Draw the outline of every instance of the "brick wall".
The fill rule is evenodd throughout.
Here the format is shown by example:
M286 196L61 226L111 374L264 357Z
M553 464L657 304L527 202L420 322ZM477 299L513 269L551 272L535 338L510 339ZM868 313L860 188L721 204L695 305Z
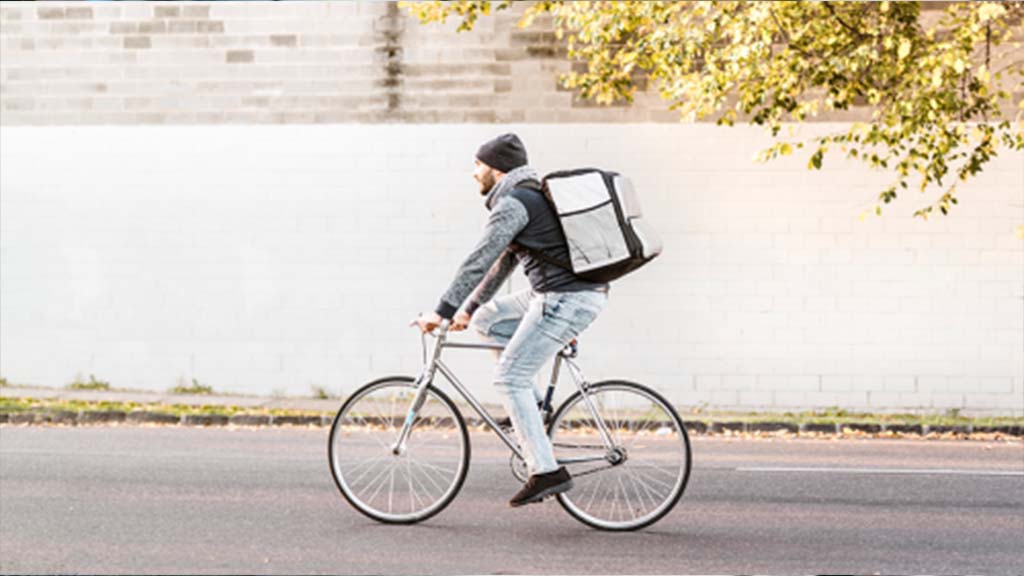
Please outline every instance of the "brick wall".
M515 13L482 20L474 33L455 35L453 26L421 26L391 2L2 2L3 90L0 94L5 124L134 124L431 122L675 121L653 95L642 94L636 106L600 109L576 99L556 86L556 72L568 69L563 55L555 48L550 34L514 28Z

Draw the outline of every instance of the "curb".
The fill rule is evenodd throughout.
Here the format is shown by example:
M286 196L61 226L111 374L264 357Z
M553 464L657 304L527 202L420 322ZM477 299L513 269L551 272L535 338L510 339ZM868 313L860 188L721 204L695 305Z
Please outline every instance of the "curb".
M0 412L0 424L23 425L61 424L73 426L110 423L135 425L144 424L173 425L195 427L221 427L225 426L260 427L294 426L309 427L330 427L335 419L332 415L275 415L238 413L230 416L219 414L186 414L179 416L171 413L135 410L129 412L114 410L85 410L77 412L62 410ZM968 436L972 434L999 434L1011 437L1024 437L1024 426L1015 425L999 426L978 426L970 425L956 426L917 424L831 423L756 422L731 421L710 422L696 420L684 422L688 433L704 436L745 434L777 435L784 434L811 435L845 435L852 434L917 436L921 437L945 435ZM483 421L467 420L469 427L484 426Z
M313 415L301 416L291 415L237 414L230 416L219 414L189 414L177 415L168 413L137 410L129 412L119 411L85 410L78 412L60 410L56 411L37 411L0 412L0 424L30 425L35 424L65 424L73 426L81 425L118 423L135 424L154 424L205 427L233 425L254 427L277 426L331 426L334 416L321 416Z

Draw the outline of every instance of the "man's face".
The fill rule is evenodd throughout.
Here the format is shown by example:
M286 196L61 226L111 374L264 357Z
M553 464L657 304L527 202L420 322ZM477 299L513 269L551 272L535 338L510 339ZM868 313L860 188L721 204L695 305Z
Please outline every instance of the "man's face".
M478 160L475 160L475 168L473 174L474 179L480 184L480 195L486 196L503 174Z

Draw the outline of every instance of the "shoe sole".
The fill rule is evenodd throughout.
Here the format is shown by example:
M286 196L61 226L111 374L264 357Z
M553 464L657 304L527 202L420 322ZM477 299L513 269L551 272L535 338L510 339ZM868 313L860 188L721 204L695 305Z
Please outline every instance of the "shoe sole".
M528 504L540 502L546 498L569 490L574 487L574 483L571 478L567 481L544 490L529 499L516 503L511 502L509 503L511 507L518 507Z

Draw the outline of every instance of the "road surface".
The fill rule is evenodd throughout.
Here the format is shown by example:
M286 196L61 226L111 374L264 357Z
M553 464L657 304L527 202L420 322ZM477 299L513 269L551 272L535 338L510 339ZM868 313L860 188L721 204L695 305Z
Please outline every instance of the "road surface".
M342 574L635 573L1024 573L1024 447L1018 442L694 438L694 468L687 491L673 512L652 527L634 533L604 533L579 524L552 501L511 510L506 502L519 487L509 471L506 450L489 434L473 434L473 459L467 482L453 505L420 526L382 526L352 510L336 490L326 466L326 428L42 427L4 426L0 428L0 573L335 573Z

